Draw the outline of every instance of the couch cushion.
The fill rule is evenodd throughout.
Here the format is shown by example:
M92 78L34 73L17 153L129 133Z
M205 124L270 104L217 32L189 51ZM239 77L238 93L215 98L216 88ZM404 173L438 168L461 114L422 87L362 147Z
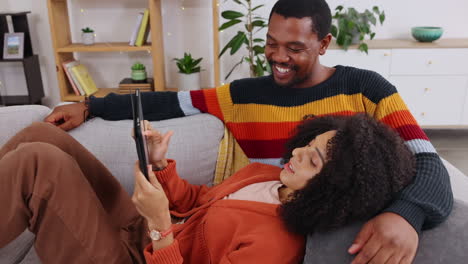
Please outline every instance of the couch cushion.
M20 263L20 262L32 247L34 240L34 235L26 229L22 234L13 241L6 246L0 249L0 263L7 264Z
M173 130L174 134L171 139L168 154L168 158L176 159L179 175L193 184L212 184L217 157L219 143L223 135L224 130L222 122L214 116L206 114L200 114L192 116L161 121L151 122L152 126L158 129L164 133L169 130ZM69 133L74 137L97 157L101 161L106 165L129 193L133 192L133 166L137 158L136 149L134 141L131 137L131 132L133 125L132 120L112 121L107 121L100 118L94 118Z
M423 231L414 264L439 263L466 263L466 250L468 247L468 204L462 201L456 200L451 214L446 221L441 224L437 227L429 230ZM353 257L347 253L347 249L352 243L355 237L364 223L358 223L327 233L320 233L309 236L307 240L306 253L304 263L322 264L323 263L351 263Z
M29 125L33 122L38 121L42 121L45 116L51 111L48 107L40 105L28 105L24 106L14 106L4 107L0 108L0 146L4 145L3 144L20 130Z

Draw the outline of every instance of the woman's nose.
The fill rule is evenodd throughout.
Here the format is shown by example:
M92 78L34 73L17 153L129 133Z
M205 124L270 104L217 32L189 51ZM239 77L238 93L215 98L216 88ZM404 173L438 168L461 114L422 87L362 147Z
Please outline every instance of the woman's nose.
M302 158L304 152L303 148L295 148L292 152L292 156L296 158L299 162L303 159Z

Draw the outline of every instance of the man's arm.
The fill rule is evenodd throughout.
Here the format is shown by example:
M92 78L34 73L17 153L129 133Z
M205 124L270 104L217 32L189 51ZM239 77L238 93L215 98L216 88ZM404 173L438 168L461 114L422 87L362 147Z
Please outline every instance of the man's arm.
M202 113L209 113L223 120L223 113L229 106L229 104L223 104L224 109L221 109L220 102L220 95L229 97L229 84L216 88L186 92L154 92L142 93L142 104L145 119L152 121L161 120ZM130 95L120 95L112 93L102 98L91 97L85 102L59 106L55 108L51 114L43 120L56 125L65 130L70 130L80 125L89 117L100 117L107 120L119 120L132 118Z
M433 146L414 118L397 92L396 88L378 74L372 72L367 74L363 88L363 102L367 113L390 126L397 131L414 154L416 159L416 174L412 183L405 188L389 207L385 209L383 213L369 220L363 227L348 250L349 254L357 254L352 264L370 263L411 263L415 257L418 245L418 235L423 228L433 227L445 220L452 210L453 198L448 174Z
M397 131L414 154L416 159L416 174L413 182L402 191L398 198L389 207L384 210L386 212L393 212L405 218L413 227L418 233L423 229L434 227L444 221L450 213L453 205L453 196L450 184L449 175L435 149L430 142L429 139L419 126L414 118L395 89L394 93L386 97L380 101L376 108L375 117L392 127Z

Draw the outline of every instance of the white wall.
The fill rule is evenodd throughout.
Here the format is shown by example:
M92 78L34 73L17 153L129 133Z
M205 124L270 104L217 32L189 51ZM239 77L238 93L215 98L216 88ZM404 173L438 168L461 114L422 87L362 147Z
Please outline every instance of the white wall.
M176 68L172 58L181 56L187 50L197 57L203 57L202 87L213 86L213 52L211 0L162 0L166 72L166 79L168 86L176 87ZM468 16L464 15L468 7L468 0L356 0L328 0L332 10L338 5L353 6L360 10L376 5L385 11L387 18L383 26L376 29L376 38L410 38L410 27L424 25L441 26L445 29L444 38L468 38ZM80 28L90 26L96 29L97 41L127 41L132 31L136 14L147 6L147 0L69 0L73 41L79 41ZM46 97L44 103L50 106L59 102L59 97L48 17L46 0L0 0L0 12L31 10L30 23L34 52L40 55L41 68ZM151 72L150 58L146 52L136 53L116 52L118 53L81 53L76 56L89 67L98 86L103 87L116 87L120 79L129 75L129 68L136 59L146 64ZM27 93L21 65L17 63L1 63L0 68L0 80L4 82L9 95ZM240 54L233 57L224 55L221 59L221 72L222 82L248 76L247 66L235 72L229 80L222 78L239 59ZM256 4L265 4L266 6L258 10L260 15L267 17L275 1L271 0L251 0ZM222 48L237 30L228 30L220 33L220 47ZM221 11L238 7L229 0L219 0ZM263 37L266 32L261 32L259 36ZM224 23L221 17L219 23Z

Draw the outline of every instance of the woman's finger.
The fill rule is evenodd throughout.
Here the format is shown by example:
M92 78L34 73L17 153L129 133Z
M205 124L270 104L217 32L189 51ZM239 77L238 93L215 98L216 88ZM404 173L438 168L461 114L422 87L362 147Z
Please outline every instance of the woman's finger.
M167 132L163 135L162 139L162 143L165 145L169 145L168 144L170 140L170 139L174 133L175 132L171 130Z

